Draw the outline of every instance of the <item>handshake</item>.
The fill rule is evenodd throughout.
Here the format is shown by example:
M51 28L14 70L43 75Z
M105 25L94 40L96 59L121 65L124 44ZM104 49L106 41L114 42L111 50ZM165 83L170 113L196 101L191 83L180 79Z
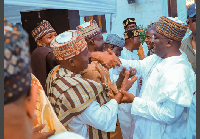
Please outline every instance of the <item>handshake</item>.
M129 71L126 71L126 68L124 67L119 76L119 78L123 78L123 80L121 84L121 88L117 89L120 91L115 95L114 99L119 103L117 104L124 103L132 103L135 97L133 94L127 92L132 86L137 79L138 77L133 76L136 74L136 69L132 69L131 66ZM129 80L127 79L132 78Z

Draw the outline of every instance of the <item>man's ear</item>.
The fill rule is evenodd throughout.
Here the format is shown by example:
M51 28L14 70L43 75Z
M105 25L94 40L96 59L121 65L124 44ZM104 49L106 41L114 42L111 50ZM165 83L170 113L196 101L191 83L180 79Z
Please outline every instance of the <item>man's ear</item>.
M112 44L110 49L113 50L115 46L113 45Z
M74 60L70 58L69 61L70 65L73 66L74 66Z
M25 102L26 104L26 110L28 114L31 118L34 118L35 114L34 116L35 107L36 109L37 94L39 90L37 85L32 85L34 86L31 86L29 97L28 95Z
M168 48L172 46L173 40L167 39L167 45L166 45Z
M91 39L90 42L92 45L95 45L95 43L94 39Z
M36 40L37 46L42 47L43 45L42 46L42 41L41 40L37 40L37 42Z

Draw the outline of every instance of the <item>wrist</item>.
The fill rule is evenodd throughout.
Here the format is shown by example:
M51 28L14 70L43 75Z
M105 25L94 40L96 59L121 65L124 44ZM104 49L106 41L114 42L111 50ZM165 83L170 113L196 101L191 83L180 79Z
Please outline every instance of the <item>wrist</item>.
M134 95L132 96L131 97L132 103L134 101L135 97Z
M97 52L91 52L90 57L92 61L99 61L99 53Z
M119 105L121 102L121 100L123 96L124 95L120 92L118 92L115 96L114 98L117 102Z
M123 80L122 78L118 78L117 82L116 80L116 85L118 89L121 88L121 87Z

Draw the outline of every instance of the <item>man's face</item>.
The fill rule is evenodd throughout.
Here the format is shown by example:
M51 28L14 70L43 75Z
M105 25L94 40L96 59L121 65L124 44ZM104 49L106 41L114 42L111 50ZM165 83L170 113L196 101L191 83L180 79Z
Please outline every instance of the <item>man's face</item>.
M45 45L48 47L49 47L51 42L57 35L57 33L55 32L51 32L53 33L49 33L44 36L43 37L41 40L42 46Z
M123 48L116 46L114 46L114 48L112 50L115 54L117 57L121 56L121 52L123 49Z
M94 37L93 39L95 47L96 47L96 51L100 51L103 52L105 44L106 43L103 39L102 33L99 34L95 36Z
M108 49L112 50L113 49L113 45L106 43L104 49L104 51L107 51Z
M84 70L88 68L89 61L88 54L88 47L78 55L74 57L73 58L74 64L77 70L77 73L79 73Z
M141 44L140 36L136 36L138 37L129 38L132 39L133 47L134 49L132 50L139 50L139 48Z
M136 24L130 24L132 25L128 25L125 29L125 31L132 29L137 29L137 28Z
M159 34L160 33L155 32L154 36L152 37L155 39L152 40L155 52L156 55L162 58L165 58L167 55L167 51L168 53L166 45L168 39Z
M152 37L155 32L155 30L153 30L150 28L146 31L145 36L145 40L144 41L146 42L148 49L149 50L153 49Z
M108 49L108 48L114 52L117 57L121 56L121 50L122 52L123 48L119 47L118 46L106 43L105 46L104 51L107 51Z
M192 33L196 35L196 14L195 16L191 18L192 17L188 17L186 23L187 21L187 25L192 32Z

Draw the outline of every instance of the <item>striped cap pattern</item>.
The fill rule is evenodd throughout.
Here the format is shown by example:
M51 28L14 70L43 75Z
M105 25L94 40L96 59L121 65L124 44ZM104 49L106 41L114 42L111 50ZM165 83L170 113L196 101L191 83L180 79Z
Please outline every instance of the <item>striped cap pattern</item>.
M157 23L156 27L156 31L162 35L168 38L178 41L182 41L183 37L184 37L187 30L187 28L185 24L178 23L166 17L162 16Z
M81 32L80 32L76 30L68 30L70 31L66 31L60 34L52 40L52 41L50 45L50 46L52 49L54 54L58 60L65 60L75 56L82 52L86 47L87 49L87 44L85 40L82 36ZM63 35L68 32L72 32L72 36L71 40L66 42L60 43L55 40L58 38L63 36L61 35Z
M137 29L132 29L128 30L123 33L124 37L125 40L130 38L135 37L141 36L140 31Z
M136 24L135 18L128 18L124 20L123 22L124 30L128 25L135 24Z
M83 24L76 27L77 30L81 32L86 41L90 41L93 37L101 33L101 32L95 20L90 20L89 22L83 23ZM84 27L84 24L88 24L88 26Z
M39 40L44 36L49 33L54 32L56 32L49 22L45 20L43 20L43 21L39 23L39 25L32 30L32 33L31 31L33 38L34 36L35 41Z

